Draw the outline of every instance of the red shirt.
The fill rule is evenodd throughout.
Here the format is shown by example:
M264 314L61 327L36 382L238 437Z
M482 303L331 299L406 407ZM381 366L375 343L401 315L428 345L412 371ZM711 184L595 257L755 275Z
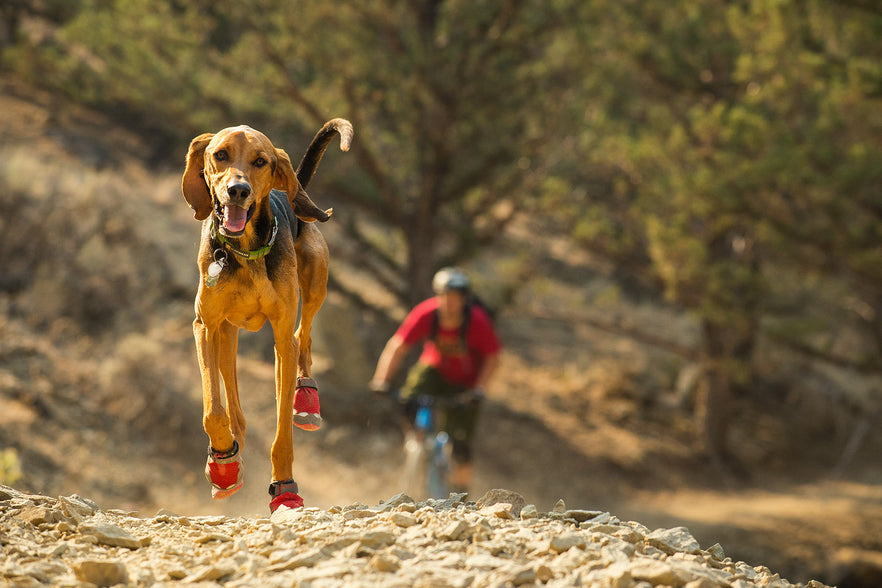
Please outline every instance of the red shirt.
M424 346L419 361L435 368L450 382L469 388L474 386L485 358L498 352L501 347L491 320L486 311L477 304L469 305L471 314L465 339L466 344L464 349L460 328L446 329L438 325L437 334L432 338L433 315L438 307L438 299L433 297L417 305L404 320L396 332L406 345L413 345L425 340Z

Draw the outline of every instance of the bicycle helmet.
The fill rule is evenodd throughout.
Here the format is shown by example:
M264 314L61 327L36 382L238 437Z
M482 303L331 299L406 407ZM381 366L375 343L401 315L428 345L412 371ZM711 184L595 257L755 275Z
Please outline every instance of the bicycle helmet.
M445 267L438 271L435 275L432 282L433 290L437 295L450 290L455 290L468 292L470 288L470 281L466 273L460 269L455 267Z

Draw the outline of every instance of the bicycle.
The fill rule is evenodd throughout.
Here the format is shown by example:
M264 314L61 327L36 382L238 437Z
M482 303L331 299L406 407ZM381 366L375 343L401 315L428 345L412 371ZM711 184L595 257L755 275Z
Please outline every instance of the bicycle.
M455 404L453 400L442 399L429 395L419 395L413 401L416 407L413 425L405 434L405 459L402 480L403 487L409 495L424 496L441 499L449 496L449 476L452 445L447 431L437 430L437 421L436 408Z

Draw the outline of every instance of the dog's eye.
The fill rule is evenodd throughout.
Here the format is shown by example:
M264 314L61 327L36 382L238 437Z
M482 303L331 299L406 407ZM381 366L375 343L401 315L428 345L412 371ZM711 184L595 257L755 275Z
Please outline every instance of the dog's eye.
M228 159L228 155L226 151L227 150L219 150L214 153L214 156L215 160L220 161L224 161Z
M258 157L253 163L254 166L259 168L264 166L268 163L267 160L262 157Z

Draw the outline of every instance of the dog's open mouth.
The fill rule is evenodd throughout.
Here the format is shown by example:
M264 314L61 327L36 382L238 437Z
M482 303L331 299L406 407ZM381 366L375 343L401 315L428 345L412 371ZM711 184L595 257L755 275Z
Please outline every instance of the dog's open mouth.
M254 206L247 209L241 207L234 204L228 204L222 205L218 202L217 209L217 214L221 221L221 229L224 234L229 237L239 237L244 231L246 225L254 210Z
M244 230L247 219L247 210L235 205L229 204L224 206L223 225L226 230L231 233L238 233Z

